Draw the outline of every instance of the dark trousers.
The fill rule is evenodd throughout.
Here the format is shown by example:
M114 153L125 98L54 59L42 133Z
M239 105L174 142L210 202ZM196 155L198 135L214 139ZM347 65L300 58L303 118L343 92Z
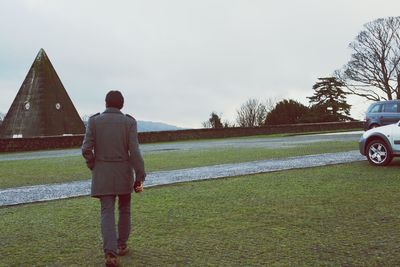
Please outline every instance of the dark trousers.
M115 195L105 196L100 196L101 208L101 229L103 241L103 245L104 253L110 253L116 255L118 246L126 246L130 234L131 226L131 194L124 195L118 195L118 208L119 212L118 229L118 234L116 230L115 217L114 211L115 209L115 203L116 197Z

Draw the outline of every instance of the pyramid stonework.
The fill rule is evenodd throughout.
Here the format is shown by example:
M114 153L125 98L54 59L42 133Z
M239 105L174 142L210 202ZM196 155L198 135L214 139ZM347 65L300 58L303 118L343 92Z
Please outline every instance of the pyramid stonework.
M80 117L50 61L43 49L41 49L34 61L11 106L1 126L0 133L0 138L9 138L22 137L26 138L44 136L55 136L77 134L83 134L85 130L84 125Z

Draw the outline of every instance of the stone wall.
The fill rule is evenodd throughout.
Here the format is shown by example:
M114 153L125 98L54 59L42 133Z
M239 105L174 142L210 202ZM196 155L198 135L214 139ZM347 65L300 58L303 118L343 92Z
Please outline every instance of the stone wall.
M173 141L203 139L236 137L284 133L292 133L313 132L337 130L356 129L363 130L363 122L356 122L321 123L281 125L262 127L239 128L207 129L198 129L171 131L149 132L139 133L139 142L143 143L168 142ZM83 139L83 135L75 135L73 136L59 136L49 137L27 138L0 139L0 152L6 152L27 151L51 149L67 148L80 147Z
M41 150L63 148L69 148L78 147L82 145L83 135L76 135L74 136L59 136L49 137L27 138L1 139L0 140L0 152L7 152L28 151Z

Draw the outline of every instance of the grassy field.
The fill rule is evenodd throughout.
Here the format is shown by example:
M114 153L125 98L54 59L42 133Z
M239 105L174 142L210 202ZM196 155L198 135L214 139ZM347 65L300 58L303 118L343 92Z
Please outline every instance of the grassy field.
M357 149L357 142L343 141L338 141L334 142L328 142L314 143L307 145L303 145L293 148L278 149L250 148L212 149L208 150L188 151L177 151L145 154L144 158L147 172L195 167L227 163L233 163L275 158L313 154L347 151ZM0 188L7 188L20 186L63 182L70 181L81 180L90 178L90 173L86 166L82 157L78 156L68 156L70 157L27 160L9 161L0 162Z
M132 252L120 259L122 266L400 266L400 193L399 160L387 167L377 168L363 162L222 179L178 184L148 189L142 194L135 194L133 200L133 233L129 243ZM102 264L101 242L99 224L99 204L97 199L81 198L20 206L0 209L0 266L98 266Z

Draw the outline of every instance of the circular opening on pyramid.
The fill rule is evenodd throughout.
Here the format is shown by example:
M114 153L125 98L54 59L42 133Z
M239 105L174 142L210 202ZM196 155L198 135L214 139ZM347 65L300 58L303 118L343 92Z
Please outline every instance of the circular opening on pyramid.
M27 100L24 104L24 108L25 110L29 110L30 108L30 104Z
M56 109L59 110L61 109L61 104L60 103L56 103L55 106Z

